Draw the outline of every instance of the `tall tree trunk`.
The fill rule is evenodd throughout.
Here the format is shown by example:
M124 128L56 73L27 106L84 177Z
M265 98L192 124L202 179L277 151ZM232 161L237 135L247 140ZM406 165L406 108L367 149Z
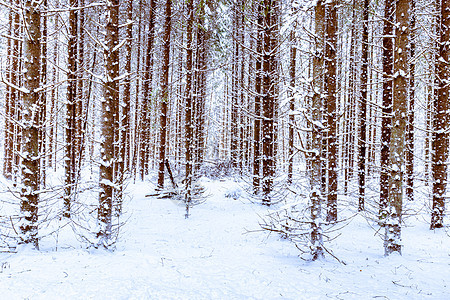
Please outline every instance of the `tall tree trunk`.
M22 217L20 226L23 242L33 244L35 248L38 248L38 215L39 195L38 193L40 184L39 179L39 162L40 158L39 147L39 127L40 123L39 116L40 93L39 89L41 86L40 64L41 60L41 19L40 4L32 0L26 0L24 7L24 17L26 34L24 36L24 87L27 91L22 94L23 100L22 120L21 121L23 133L22 169L21 208Z
M389 148L391 132L392 95L393 84L392 80L393 72L393 30L395 6L395 0L385 0L383 36L383 87L382 116L381 139L381 149L380 162L381 166L380 183L380 191L379 216L380 220L384 219L387 215L386 209L388 205L389 185Z
M311 190L310 194L311 204L311 242L313 246L313 258L317 259L323 256L322 237L320 219L321 219L323 198L322 191L322 146L323 140L322 135L323 127L322 123L323 119L323 107L321 75L323 70L323 63L324 55L323 51L325 28L325 7L323 1L319 0L316 4L315 11L315 48L313 60L313 80L314 93L312 98L311 117L311 126L312 130L311 137L310 149L308 157L310 168L310 186Z
M193 51L192 47L193 35L193 27L194 15L193 0L188 0L187 7L188 20L187 25L186 68L186 79L185 102L185 133L186 137L185 148L186 148L185 155L186 165L185 170L186 194L185 192L186 212L186 219L189 215L189 209L191 204L192 198L193 167L193 146L192 109L192 92L193 58Z
M410 58L411 62L409 66L409 95L408 116L407 131L406 142L407 146L406 157L406 171L407 175L406 186L406 196L409 201L414 201L414 138L415 104L415 67L416 61L414 60L415 52L415 29L416 19L415 4L415 0L411 0L410 3Z
M263 46L262 42L263 36L263 9L262 4L258 4L257 11L257 22L256 45L255 78L255 90L254 109L255 113L254 126L254 136L253 147L254 151L253 156L253 192L255 195L258 194L260 187L260 175L261 153L261 143L260 139L261 131L261 95L262 73L262 68Z
M263 117L262 128L262 148L263 152L262 165L262 178L263 204L267 205L271 204L271 194L273 187L273 180L275 168L274 147L275 140L274 129L274 114L276 98L275 91L275 87L276 83L274 79L276 68L276 64L275 53L277 44L275 38L275 29L276 25L275 21L276 17L274 14L278 5L278 0L264 0L264 11L263 18L264 38L262 70L263 71L262 86L262 113Z
M448 98L450 90L448 84L448 80L450 73L450 68L448 65L450 46L450 0L442 0L440 10L440 22L438 22L439 53L436 62L436 69L437 73L436 80L436 94L434 102L434 114L432 136L432 165L433 187L433 198L432 213L430 229L441 228L445 225L443 221L445 209L445 195L447 183L447 162L449 154L449 142L448 129L449 115L448 111L449 107L449 102Z
M107 46L104 52L105 61L106 81L104 85L104 98L101 104L101 128L102 140L100 144L101 149L100 178L100 187L98 217L100 225L100 230L98 234L99 240L99 246L108 247L109 245L112 233L112 215L114 184L114 165L116 160L116 156L114 144L115 133L115 122L117 109L113 108L119 106L119 86L118 82L119 72L119 51L118 47L119 37L119 0L112 0L107 3L106 10L107 10L106 39Z
M389 161L391 168L391 175L389 179L389 194L388 199L389 203L388 220L385 225L385 255L389 255L393 252L401 253L401 229L402 213L403 191L403 183L405 140L406 121L405 118L407 114L407 101L408 95L407 91L408 81L408 47L409 25L409 0L397 0L396 13L396 26L394 60L394 88L392 110L393 108L393 115L391 129L391 137L389 151Z
M126 13L128 23L126 29L126 38L127 40L125 52L126 52L125 65L125 73L127 74L124 80L123 102L122 115L123 115L121 125L122 130L121 133L122 148L121 149L121 161L123 165L124 173L130 168L130 160L131 138L131 69L132 54L133 40L133 22L130 20L133 20L133 0L127 0Z
M70 217L71 211L71 203L74 199L74 189L76 173L76 120L77 116L76 112L77 92L77 54L78 43L77 39L78 33L77 29L78 23L78 10L76 10L78 2L77 0L71 0L70 5L71 9L69 13L69 26L68 49L68 76L67 99L66 110L65 151L65 180L64 203L64 217Z
M327 214L327 222L333 222L337 221L337 152L336 138L337 130L336 95L336 70L337 28L337 24L338 20L337 15L337 3L333 1L326 4L328 13L327 17L325 55L325 65L326 73L325 78L327 101L327 155L328 169L327 180L328 191L327 198L327 205L328 209Z
M361 98L359 102L360 106L359 113L360 124L359 125L359 134L360 138L358 143L359 145L358 167L359 187L359 200L358 211L363 211L365 202L366 161L366 154L367 144L366 133L368 92L368 52L369 42L368 38L369 14L369 0L364 0L363 13L363 22L362 45L361 88Z
M152 93L153 66L154 62L153 57L155 32L155 20L156 0L150 0L149 15L149 22L147 46L146 61L146 65L143 86L143 98L141 108L141 129L142 133L140 133L141 137L140 142L140 175L142 181L144 179L144 175L148 174L149 166L151 130L151 100L153 96Z
M293 171L294 157L294 124L295 120L294 116L295 104L295 100L296 68L297 45L296 40L296 29L297 21L294 21L294 25L290 33L290 64L289 69L290 81L289 98L290 96L289 105L290 112L289 115L289 134L288 141L289 139L288 152L288 158L289 162L288 167L288 184L292 184Z
M164 186L164 176L166 149L167 123L167 110L169 99L169 78L170 56L170 48L171 44L170 40L171 32L171 20L172 0L166 0L165 11L165 16L163 48L163 67L161 81L161 101L160 124L159 159L158 182L158 188L163 190Z

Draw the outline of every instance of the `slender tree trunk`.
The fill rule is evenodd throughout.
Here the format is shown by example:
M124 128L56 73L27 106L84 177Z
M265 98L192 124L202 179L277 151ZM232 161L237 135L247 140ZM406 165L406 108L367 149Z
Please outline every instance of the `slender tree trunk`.
M290 96L289 105L290 110L289 119L289 134L288 141L289 139L288 152L288 158L289 162L288 167L288 184L292 184L293 171L294 159L294 124L295 120L294 116L295 106L295 100L296 70L296 59L297 53L296 32L297 22L295 21L294 25L290 33L290 64L289 68L290 80L290 89L289 98Z
M164 189L164 173L166 154L166 147L167 125L167 119L169 96L169 78L170 56L170 48L171 44L170 40L171 32L171 20L172 0L166 0L165 12L165 16L163 48L163 67L161 81L161 109L160 116L159 155L158 187L160 189Z
M313 246L312 252L313 254L313 259L317 259L323 256L322 236L320 220L321 220L323 199L322 190L322 146L323 140L322 135L323 127L322 123L323 117L323 100L321 96L322 87L321 76L323 69L323 44L325 31L325 7L323 1L319 0L316 5L315 10L315 54L313 58L313 80L314 93L312 98L311 117L311 125L312 131L311 136L310 151L308 156L309 164L311 168L310 173L310 186L311 190L310 194L311 204L311 242Z
M394 60L394 83L393 103L392 105L393 113L390 145L389 152L389 161L391 168L391 175L389 179L389 194L388 199L389 203L388 220L385 225L385 255L389 255L393 252L401 253L401 226L402 216L403 186L404 158L406 130L407 101L408 95L407 91L408 81L408 53L409 21L409 0L397 0L396 13L396 26Z
M406 183L406 196L409 201L414 201L414 141L415 97L415 67L416 61L414 60L415 52L415 27L416 21L415 4L415 0L411 0L410 3L411 8L410 9L410 58L411 62L409 66L409 95L408 116L407 131L406 142L407 146L406 159L406 173L407 178Z
M26 34L24 36L24 87L27 91L22 94L23 102L22 119L21 121L23 133L22 141L23 145L22 158L22 170L21 209L22 217L20 226L23 242L33 244L35 248L38 248L38 222L39 188L40 184L39 179L39 163L40 159L39 146L39 127L40 123L39 116L40 93L41 81L40 67L41 57L41 19L40 4L32 0L27 0L24 4L24 17Z
M366 134L368 91L368 52L369 42L368 38L369 14L369 0L364 0L363 13L363 23L362 44L361 89L361 97L359 103L360 104L359 115L360 122L359 133L360 138L358 143L359 145L358 167L359 187L359 200L358 211L363 211L365 202L365 192L366 170L366 155L367 143Z
M77 0L71 0L70 5L71 9L69 13L69 26L68 49L68 75L67 100L66 109L65 150L65 181L64 204L64 217L70 217L71 211L71 203L74 199L74 189L76 173L76 122L77 114L76 110L77 94L77 54L78 43L77 38L78 34L77 30L78 22L78 10L76 10L78 2Z
M271 194L273 187L274 167L275 169L274 146L275 141L274 130L274 126L275 92L275 87L274 72L276 72L276 65L275 54L276 42L274 38L275 30L274 16L273 15L279 2L275 0L264 0L264 11L263 18L264 38L262 70L263 71L262 86L262 113L263 117L262 128L262 148L263 152L262 165L262 178L263 204L267 205L271 204Z
M327 20L326 33L325 58L325 64L326 74L325 79L327 99L327 150L328 168L327 184L328 188L327 203L328 210L327 213L327 222L333 222L337 221L337 155L336 135L337 133L336 106L336 70L337 28L337 3L334 1L326 4L328 12Z
M448 80L450 73L450 68L448 65L450 46L450 0L442 0L440 10L440 22L438 22L439 53L436 62L436 69L437 73L436 80L436 94L434 102L434 106L435 112L433 121L432 140L432 166L433 188L433 200L431 222L430 229L442 228L444 224L443 220L445 211L445 195L447 184L447 164L449 153L449 138L448 134L449 122L449 102L448 98L450 90L448 84Z
M140 142L140 176L142 181L144 179L144 175L148 174L151 142L150 143L151 135L151 100L153 96L152 93L153 66L154 62L153 57L155 32L155 20L156 0L150 0L149 15L148 42L147 40L146 68L143 85L143 97L141 109L141 129L142 133L140 133L141 137Z
M259 193L260 187L260 175L261 153L261 143L260 139L261 131L261 95L262 73L262 68L263 46L262 42L263 36L262 28L263 28L263 8L261 4L258 4L257 11L257 23L256 46L255 76L255 90L254 109L255 113L254 126L254 136L253 147L254 151L253 156L253 191L255 195Z
M119 0L111 0L106 7L107 12L106 37L107 46L104 52L106 77L107 79L104 85L104 99L101 104L101 128L102 140L100 144L102 156L100 167L100 187L98 217L100 225L100 230L98 234L100 246L108 247L112 233L112 214L114 186L114 168L117 153L114 153L115 147L114 148L115 128L116 110L119 104L119 87L118 83L119 71L119 49L117 48L119 40Z
M383 90L382 113L381 144L381 149L380 162L381 166L380 183L380 190L379 217L382 221L387 215L386 209L388 205L389 185L389 170L390 166L389 161L389 148L391 132L392 95L393 84L392 80L393 72L393 30L395 6L395 0L385 0L383 36Z
M189 209L191 204L192 198L193 167L193 144L192 111L192 86L193 64L193 51L192 47L193 35L193 27L194 15L193 0L188 0L187 7L188 20L187 23L187 45L186 49L187 53L186 58L186 79L185 102L185 130L186 140L185 149L186 147L185 155L186 165L185 169L186 175L185 174L186 190L185 198L186 206L186 219L189 215Z

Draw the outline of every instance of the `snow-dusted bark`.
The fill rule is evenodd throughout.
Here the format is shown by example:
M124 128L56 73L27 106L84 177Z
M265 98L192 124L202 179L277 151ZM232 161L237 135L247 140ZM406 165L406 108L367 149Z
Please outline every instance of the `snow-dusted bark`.
M254 110L255 116L254 120L253 151L253 190L254 194L258 194L260 187L260 176L261 154L261 137L260 139L261 131L261 94L262 72L262 60L263 42L262 44L263 33L262 29L263 27L263 14L262 5L260 2L257 7L256 45L255 68L255 87Z
M171 22L172 0L166 0L165 11L164 36L163 45L163 67L161 81L161 94L160 98L161 104L160 118L159 151L159 159L158 182L158 188L163 190L164 186L164 182L166 151L167 123L167 119L169 96L169 76L170 58L171 38L170 40L171 32Z
M408 115L407 131L406 142L407 146L406 159L406 196L409 201L414 200L414 136L415 114L415 69L416 61L414 60L415 52L415 31L416 21L415 0L411 0L410 5L410 57L411 61L409 65L409 92Z
M24 87L25 91L22 93L23 107L21 117L21 124L23 129L22 144L22 171L21 177L22 181L21 192L21 217L20 228L22 235L22 241L25 243L32 243L37 249L38 245L38 214L39 196L38 192L40 183L39 176L40 172L39 167L40 154L39 153L39 115L40 109L39 105L40 95L39 89L41 86L40 64L41 56L41 21L40 2L33 0L28 0L24 2L24 16L25 28L23 53L24 57Z
M311 220L311 239L313 259L319 258L323 256L322 238L322 231L321 226L323 197L322 192L322 145L323 141L322 134L324 128L322 123L323 115L323 105L321 75L323 68L323 55L325 20L325 7L323 1L319 0L316 5L315 10L315 48L313 60L313 84L314 90L311 105L311 111L310 115L311 121L311 140L308 158L310 167L309 174L310 178Z
M290 97L289 104L290 113L289 116L289 134L288 138L289 142L288 149L288 184L292 183L293 172L294 158L294 124L295 120L294 116L295 104L295 97L294 99L296 88L296 71L297 49L297 43L296 35L297 25L297 21L294 21L294 25L290 32L289 38L290 46L290 57L289 74L290 84L288 96ZM294 8L292 8L292 9L294 13Z
M152 106L151 102L152 94L153 69L154 61L154 56L155 22L155 13L157 0L150 0L148 22L149 20L148 30L146 62L143 85L143 99L141 104L140 117L140 125L141 132L139 133L140 137L139 166L140 164L140 177L142 181L144 179L144 175L148 174L149 168L150 151L151 143L150 141L151 137L151 116Z
M68 54L67 58L68 70L67 78L68 78L66 110L65 143L65 156L64 160L65 166L65 179L64 202L64 217L70 217L71 209L71 203L73 199L75 181L76 177L76 124L77 114L76 110L77 94L77 73L78 37L78 10L74 9L77 7L78 0L71 0L69 4L72 9L69 11L68 46Z
M119 87L118 83L119 71L119 51L118 47L119 41L119 23L118 19L119 13L119 0L107 1L106 12L106 46L104 51L106 78L104 85L104 97L101 104L101 132L102 136L100 146L101 159L100 166L100 184L98 217L100 228L98 234L100 246L108 247L112 232L112 214L114 186L114 166L116 158L114 145L115 129L115 113L119 104Z
M275 78L277 70L276 56L277 44L275 31L277 25L276 20L277 18L276 13L279 2L275 0L264 0L263 5L263 21L264 39L262 65L263 76L262 81L262 113L263 117L262 126L262 148L263 152L262 163L262 179L263 203L267 205L271 203L270 195L273 188L273 179L275 171L275 165L274 148L275 140L274 127L275 111L277 98L276 91L276 82Z
M387 216L385 223L385 235L384 246L386 255L396 252L401 253L401 237L402 215L403 191L403 175L405 171L405 148L406 126L407 110L408 88L408 66L409 18L409 0L398 0L396 8L396 18L394 60L394 79L392 112L391 137L389 151L389 161L391 168L391 172L389 180L389 190Z
M450 93L449 82L450 68L448 65L450 46L450 0L442 0L440 8L440 22L438 22L439 50L436 65L436 94L434 100L434 115L432 133L432 155L433 199L431 224L430 229L440 228L444 226L445 195L447 184L447 164L449 153L449 137L448 133L449 127L449 91Z
M186 165L185 170L186 174L185 175L186 189L185 193L186 211L186 217L189 217L189 207L192 200L193 165L193 141L192 106L193 102L192 99L193 59L193 51L192 47L193 37L193 27L194 15L193 0L188 0L187 7L187 35L186 58L186 78L185 101L185 133L186 137L185 144L185 161Z
M337 82L336 64L337 62L336 54L337 46L337 33L338 27L337 6L337 2L333 0L325 4L328 13L326 17L326 33L325 56L325 67L326 71L325 78L326 106L327 116L327 174L327 184L328 188L327 199L327 221L332 222L337 221L337 159L338 161L337 153L337 112L336 92Z
M383 31L383 90L382 113L381 144L380 165L381 163L380 186L380 190L379 217L381 220L385 218L387 214L386 210L388 205L389 183L389 148L391 132L392 93L393 83L392 79L393 71L393 31L395 7L395 0L385 0Z
M362 44L361 71L361 94L359 104L359 138L358 143L359 145L358 164L359 202L358 207L358 211L363 211L365 203L366 166L366 153L367 145L366 132L368 92L368 82L369 44L368 33L369 21L369 0L364 0L363 11L363 21Z

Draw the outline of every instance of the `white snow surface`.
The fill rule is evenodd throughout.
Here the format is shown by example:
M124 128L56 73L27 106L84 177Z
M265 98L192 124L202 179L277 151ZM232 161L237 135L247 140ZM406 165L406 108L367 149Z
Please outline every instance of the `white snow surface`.
M244 192L242 198L225 197L228 191L239 189L238 184L231 180L221 181L211 181L204 179L203 183L209 196L204 203L192 208L190 218L184 219L184 207L168 199L160 199L144 196L150 191L149 184L141 183L129 187L132 199L126 202L125 210L128 217L114 251L83 249L60 240L57 251L55 244L42 245L40 252L23 247L16 253L0 253L0 299L283 299L450 299L450 238L444 229L434 232L429 231L427 222L419 217L411 221L414 225L403 230L403 255L383 256L383 243L362 216L357 216L341 231L342 235L327 245L340 260L347 264L342 264L327 254L325 259L313 262L301 259L298 250L293 243L275 234L260 230L259 223L269 209L247 200Z

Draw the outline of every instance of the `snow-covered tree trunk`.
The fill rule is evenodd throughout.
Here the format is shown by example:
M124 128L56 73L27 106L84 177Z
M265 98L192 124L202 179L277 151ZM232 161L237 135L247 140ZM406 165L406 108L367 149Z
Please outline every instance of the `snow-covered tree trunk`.
M336 70L337 31L338 27L337 6L337 2L334 0L325 4L327 8L328 13L326 17L326 34L325 57L325 67L326 71L325 78L326 99L327 123L327 182L328 189L327 200L327 221L332 222L337 221L337 143L337 137L336 139L337 129L336 87L337 85Z
M277 0L264 0L263 15L264 44L263 46L262 69L263 73L262 84L262 113L263 117L262 126L262 148L263 152L262 163L262 180L263 202L266 206L271 204L271 194L273 187L273 182L275 170L274 143L275 143L274 126L274 120L275 116L274 111L276 106L275 104L276 100L275 77L277 71L276 66L276 61L275 57L277 48L275 33L276 21L275 23L276 16L273 15L276 11L279 4Z
M289 103L290 114L289 115L289 134L288 139L289 143L288 148L288 180L287 178L288 184L292 184L293 171L294 159L294 125L295 119L294 115L295 107L296 80L296 70L297 48L297 41L296 36L297 24L296 19L290 32L289 40L290 44L290 54L289 77L290 81L289 94L288 94L290 98ZM296 8L291 7L293 14L295 9Z
M407 89L408 85L408 55L409 27L409 0L398 0L396 8L395 49L394 47L394 74L393 103L392 105L393 113L391 129L391 137L389 151L389 161L391 168L391 174L389 180L388 212L387 219L385 223L385 238L384 242L385 252L385 256L395 252L401 253L401 238L403 191L403 175L405 171L405 148L407 105L408 93Z
M78 36L78 10L76 10L78 0L71 0L70 3L68 36L68 59L67 57L68 71L67 78L68 78L66 110L65 141L65 155L64 159L65 167L65 180L64 203L64 217L70 217L71 209L71 202L73 201L75 180L76 180L76 153L75 149L76 145L76 122L77 116L76 112L77 92L77 74Z
M141 128L140 137L140 151L139 155L140 169L140 177L143 181L145 175L148 174L151 142L150 143L151 135L151 98L153 97L152 92L153 71L154 59L153 57L154 53L155 25L155 20L156 0L150 0L148 23L149 21L148 30L146 62L143 85L143 97L140 112L140 130Z
M366 133L367 127L366 125L367 119L368 83L369 41L368 37L369 33L368 29L369 25L369 0L364 0L363 11L363 21L362 44L361 71L361 95L359 103L359 137L358 144L359 148L358 163L359 202L358 207L358 211L363 211L365 203L365 193L366 171L366 156L367 142Z
M312 132L308 158L310 168L309 173L310 179L311 219L311 240L313 260L323 256L321 220L322 220L322 205L323 201L322 188L322 145L323 141L322 134L324 128L322 123L323 115L323 104L321 75L323 71L324 48L325 20L325 9L324 2L320 0L316 3L315 12L315 49L313 59L313 84L314 90L311 105L310 119Z
M39 146L39 127L40 123L39 118L40 107L39 107L41 80L40 68L41 56L41 21L40 2L33 0L28 0L24 2L24 16L25 28L23 54L24 56L24 90L22 94L23 104L23 108L21 114L21 123L23 132L22 141L22 167L21 208L21 222L20 226L23 242L32 244L38 249L38 216L40 175L39 164L40 159Z
M385 0L384 14L383 37L383 89L381 137L381 146L380 163L381 167L380 182L380 189L379 216L380 220L383 220L387 214L386 210L388 205L389 185L389 171L390 167L389 160L389 148L391 132L392 95L393 83L392 79L393 73L393 31L395 7L395 0Z
M261 133L261 94L262 72L262 68L263 44L262 42L263 34L262 30L263 26L263 14L262 5L260 2L257 7L256 45L255 74L255 87L254 110L255 115L254 122L253 149L253 191L255 195L259 193L260 185L261 146L261 141L260 137Z
M185 177L186 189L185 193L186 211L186 217L189 217L189 209L192 199L193 166L193 135L192 112L192 107L193 103L192 99L193 59L193 51L192 47L193 37L193 29L194 15L193 0L188 0L187 7L187 30L186 28L187 35L186 58L186 78L185 101L185 134L186 138L185 143L185 161L186 165L185 170Z
M443 220L445 209L445 195L447 184L447 164L449 153L449 136L448 132L449 128L449 91L450 93L449 82L450 68L448 65L450 46L450 0L442 0L440 10L440 21L438 25L439 50L436 63L436 94L434 100L434 114L432 136L432 157L433 199L431 224L430 229L440 228L444 226Z
M406 196L409 201L414 200L414 142L415 108L415 70L416 62L415 57L415 27L416 21L415 0L411 0L410 5L410 59L411 61L409 65L409 94L408 115L407 132L406 141L407 145L406 160Z
M112 230L112 213L114 189L114 165L116 161L116 156L114 144L115 132L115 118L114 114L119 104L119 86L118 82L119 72L119 51L118 47L119 39L119 23L118 19L119 13L119 0L107 1L106 12L106 46L104 51L105 63L105 70L104 97L101 104L101 132L102 136L100 146L101 159L100 164L100 187L98 216L100 228L98 235L99 239L99 246L107 247L111 238Z
M172 0L166 0L165 11L164 36L163 45L163 67L161 81L161 105L160 118L159 151L159 159L158 182L158 188L163 190L164 186L164 174L166 154L167 121L168 106L169 98L169 69L170 65L171 27L171 22Z

